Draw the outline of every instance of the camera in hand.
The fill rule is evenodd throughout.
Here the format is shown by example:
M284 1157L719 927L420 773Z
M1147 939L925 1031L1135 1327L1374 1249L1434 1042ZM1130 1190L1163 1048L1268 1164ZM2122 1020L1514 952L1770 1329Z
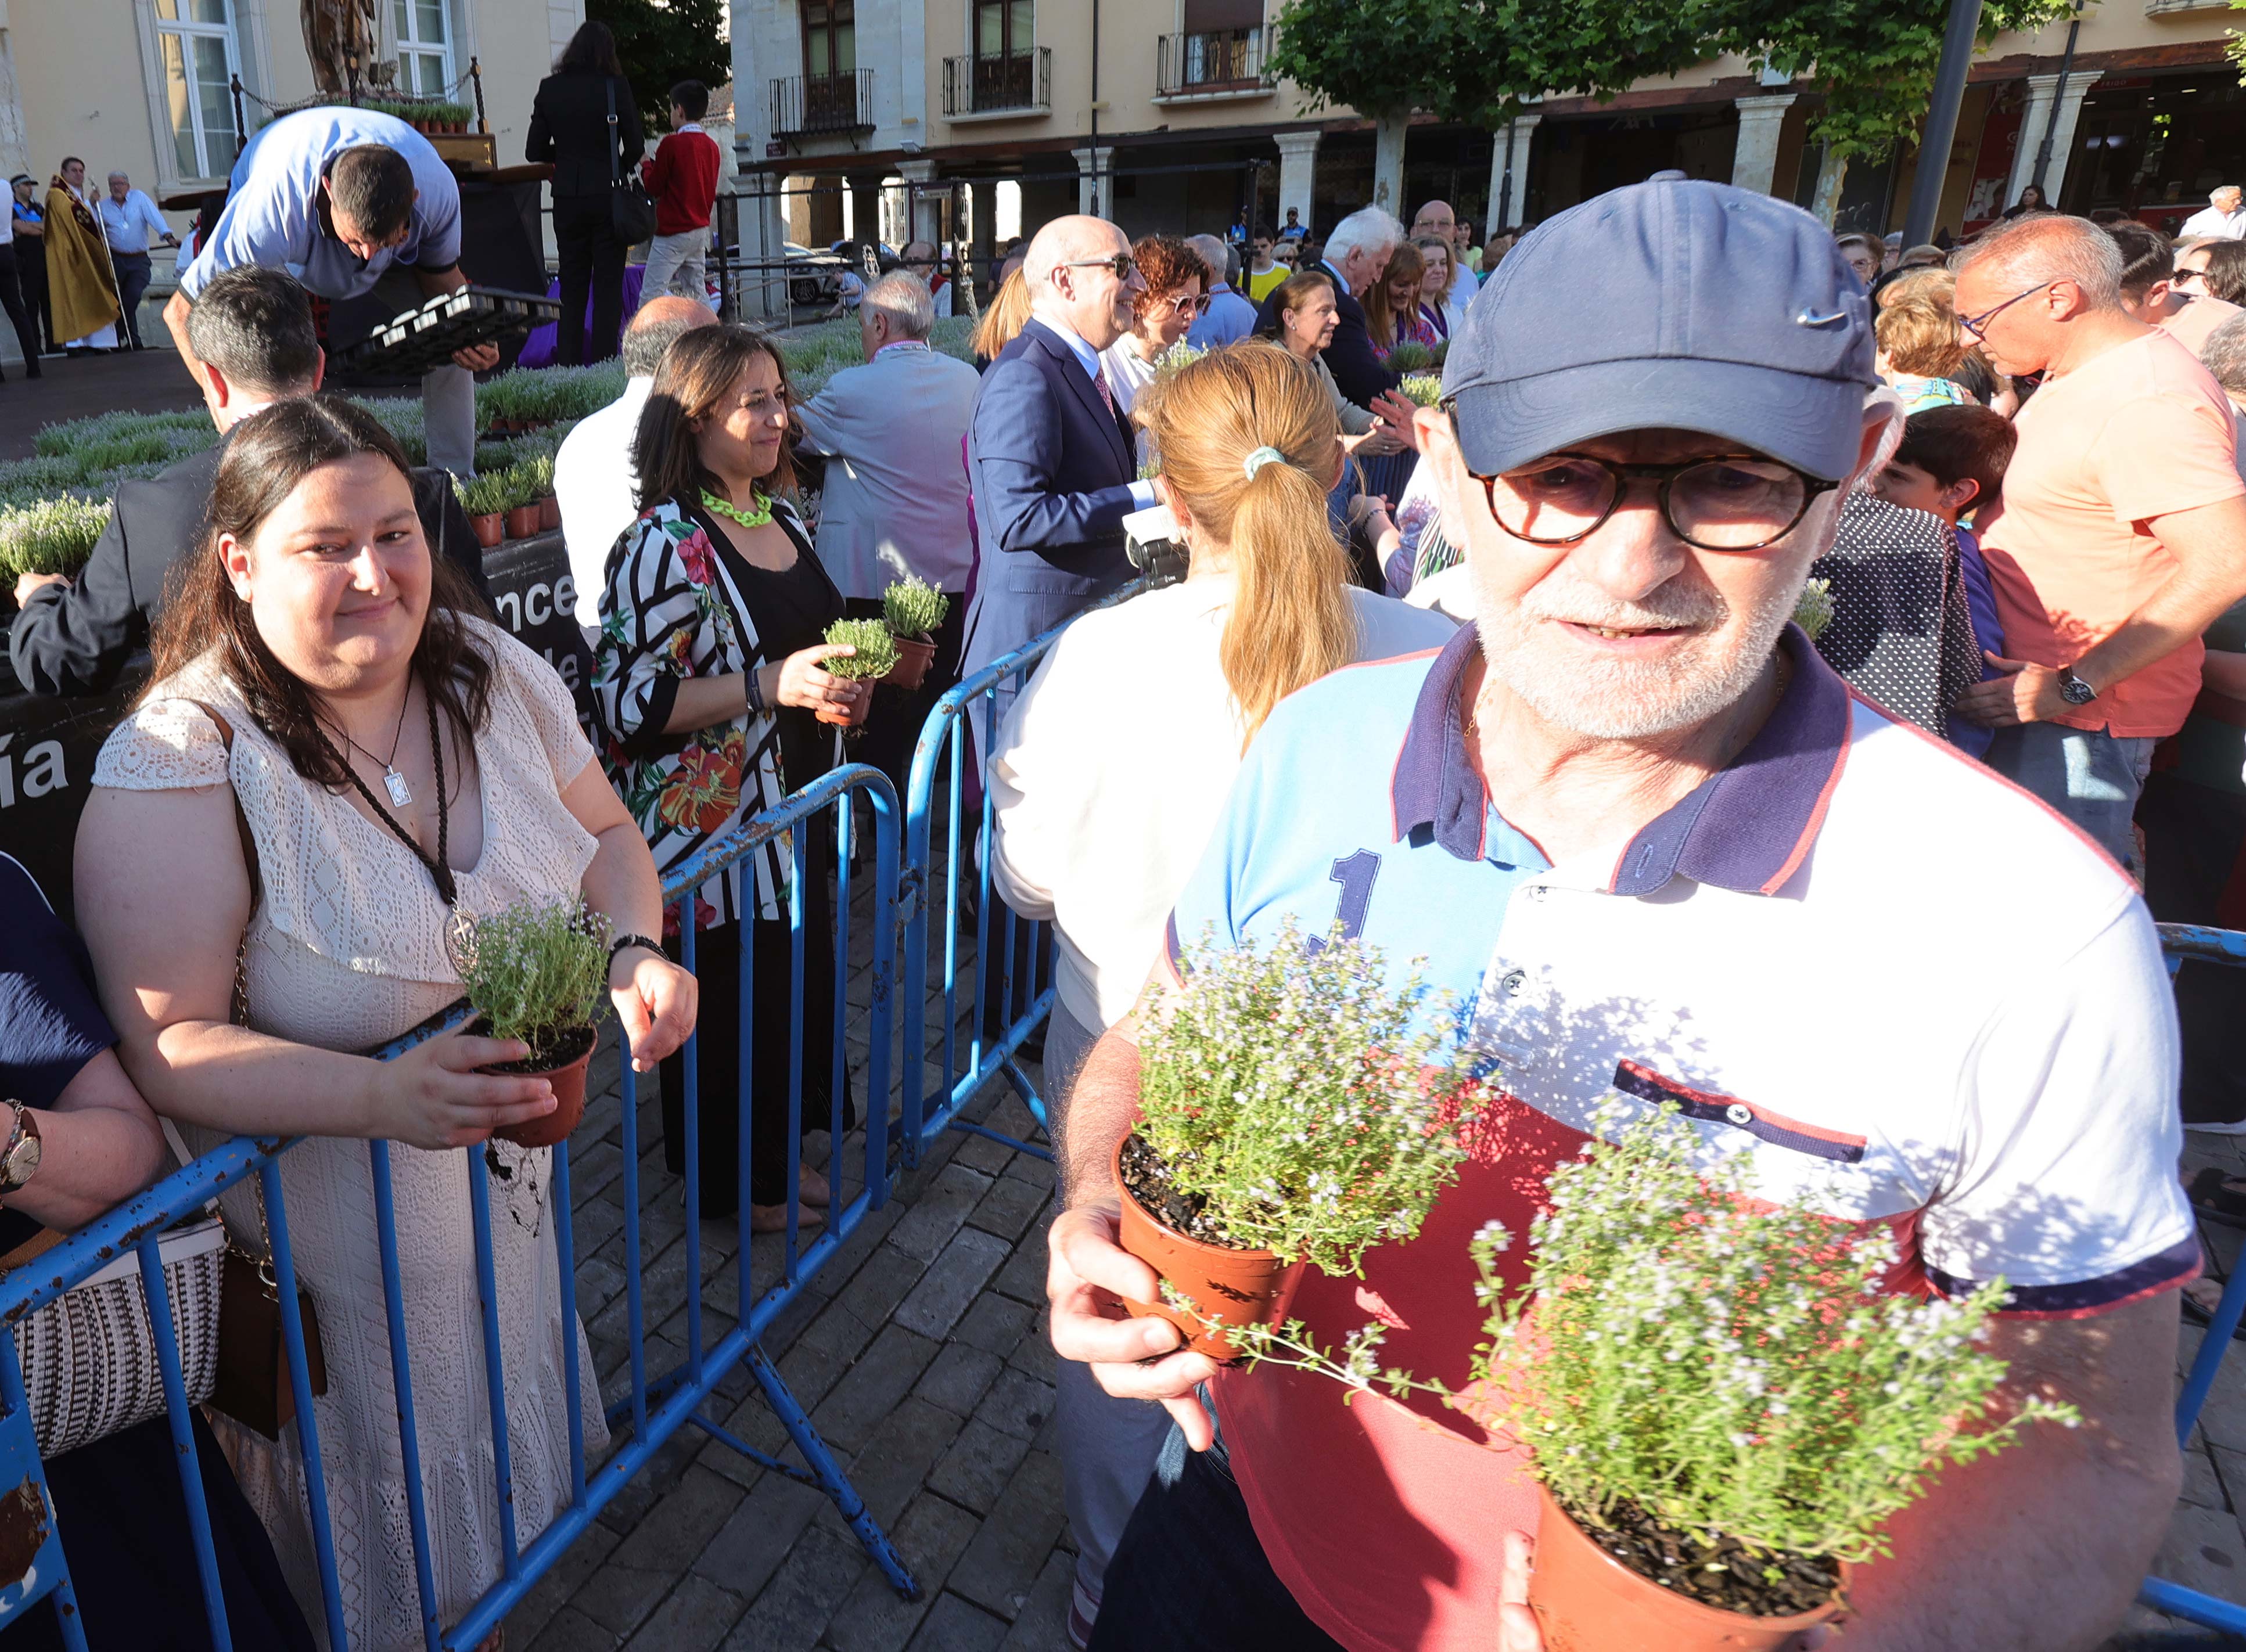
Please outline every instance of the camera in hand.
M1167 506L1159 505L1127 514L1123 520L1126 553L1133 567L1146 576L1148 589L1157 589L1180 583L1185 579L1189 560L1189 551Z

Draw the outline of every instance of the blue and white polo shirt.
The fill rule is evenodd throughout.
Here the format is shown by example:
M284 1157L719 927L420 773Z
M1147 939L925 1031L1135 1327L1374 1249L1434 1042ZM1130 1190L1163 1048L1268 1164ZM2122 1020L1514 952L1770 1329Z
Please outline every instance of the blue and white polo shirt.
M1552 1166L1575 1154L1603 1105L1680 1104L1709 1160L1749 1154L1763 1196L1805 1200L1838 1219L1892 1224L1909 1262L1898 1286L1951 1293L2001 1274L2023 1315L2088 1315L2182 1282L2199 1265L2193 1225L2175 1169L2181 1146L2175 1011L2153 925L2134 887L2103 853L2038 801L1850 692L1797 630L1785 634L1793 676L1773 716L1737 759L1626 841L1555 866L1494 809L1466 745L1460 689L1479 642L1472 626L1439 653L1344 669L1283 703L1249 751L1224 817L1173 914L1170 941L1270 943L1287 917L1315 934L1336 922L1379 949L1397 982L1414 966L1456 1000L1444 1024L1495 1068L1496 1118L1415 1242L1372 1253L1363 1281L1307 1277L1294 1307L1330 1343L1378 1315L1392 1325L1383 1360L1457 1383L1480 1331L1467 1238L1492 1217L1524 1234ZM1220 1377L1217 1404L1239 1482L1271 1561L1313 1619L1352 1649L1494 1645L1500 1531L1535 1526L1534 1489L1454 1413L1365 1397L1344 1407L1329 1383L1269 1368Z

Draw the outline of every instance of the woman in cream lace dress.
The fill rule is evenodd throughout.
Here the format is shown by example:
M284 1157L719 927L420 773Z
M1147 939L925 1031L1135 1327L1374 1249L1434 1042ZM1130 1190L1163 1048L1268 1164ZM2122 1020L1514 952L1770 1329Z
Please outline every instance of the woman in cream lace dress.
M461 996L445 938L453 916L582 897L624 936L660 933L660 893L645 843L594 764L565 690L544 662L459 606L466 599L421 539L402 453L363 411L323 398L269 408L236 429L213 488L211 541L158 632L156 681L103 751L78 843L78 908L126 1066L158 1111L180 1121L197 1151L235 1133L309 1135L280 1160L293 1254L317 1312L330 1389L315 1404L346 1633L367 1652L424 1645L376 1226L368 1139L389 1139L417 1430L439 1612L452 1622L499 1576L503 1557L468 1197L473 1143L554 1105L544 1079L476 1072L528 1053L520 1044L446 1034L388 1064L357 1054L397 1037ZM517 1541L528 1544L570 1497L565 1339L549 1198L551 1152L493 1140L480 1153L487 1168ZM229 1424L226 1444L310 1618L324 1623L296 1431L275 1442ZM626 942L611 959L610 989L641 1065L680 1043L694 1016L694 982L651 947ZM264 1247L253 1181L228 1195L228 1225L246 1248ZM582 1421L589 1450L606 1439L598 1396L581 1339ZM233 1013L237 952L247 996L242 1022ZM248 866L235 819L237 797L255 850Z

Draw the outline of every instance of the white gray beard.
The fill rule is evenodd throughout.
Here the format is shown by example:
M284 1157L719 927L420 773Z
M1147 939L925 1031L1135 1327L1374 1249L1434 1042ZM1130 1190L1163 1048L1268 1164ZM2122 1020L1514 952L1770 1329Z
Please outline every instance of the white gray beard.
M1644 739L1702 723L1738 703L1756 683L1799 599L1800 580L1777 589L1736 631L1725 633L1732 610L1715 591L1678 592L1676 599L1630 605L1585 594L1580 601L1557 603L1540 590L1539 596L1571 621L1619 629L1680 623L1705 627L1681 656L1659 662L1592 664L1555 658L1560 642L1545 621L1549 615L1521 601L1502 603L1477 588L1477 622L1488 674L1555 727L1587 738L1618 740Z

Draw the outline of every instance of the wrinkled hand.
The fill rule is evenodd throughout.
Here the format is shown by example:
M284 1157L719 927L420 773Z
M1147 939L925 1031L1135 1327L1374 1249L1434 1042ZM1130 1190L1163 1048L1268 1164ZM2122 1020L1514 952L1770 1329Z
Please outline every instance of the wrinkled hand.
M628 948L612 960L608 983L636 1072L652 1071L659 1062L682 1046L695 1026L698 1011L698 983L697 978L666 956L643 948Z
M371 1134L428 1150L470 1146L483 1141L498 1129L541 1117L554 1111L556 1100L546 1078L520 1075L481 1074L475 1069L527 1059L531 1050L522 1041L473 1037L455 1030L429 1039L400 1057L377 1065L370 1108Z
M1342 438L1344 451L1365 458L1390 455L1403 451L1405 444L1387 425L1377 424L1371 430L1356 436L1345 436Z
M1417 449L1419 444L1415 421L1418 410L1417 404L1397 391L1383 391L1373 398L1370 410L1380 418L1384 429L1396 438L1401 446Z
M1967 720L1987 726L1997 727L2052 720L2069 710L2059 688L2057 671L2051 668L2008 659L1984 651L1987 663L2003 675L1970 686L1958 697L1953 709Z
M51 585L68 586L71 582L65 575L50 573L27 572L18 575L14 589L15 601L19 608L27 606L31 594L44 587Z
M823 707L849 708L851 726L861 724L871 704L873 683L838 676L822 669L825 661L853 656L856 650L848 645L821 644L791 654L779 662L779 679L772 697L775 704L817 710Z
M1120 1207L1113 1197L1063 1212L1049 1230L1048 1297L1052 1344L1058 1356L1089 1364L1102 1389L1120 1397L1159 1400L1169 1412L1194 1451L1205 1451L1214 1443L1214 1427L1193 1390L1217 1372L1217 1363L1203 1355L1181 1351L1184 1339L1177 1329L1164 1319L1129 1317L1120 1299L1158 1302L1159 1280L1151 1267L1119 1247Z
M483 371L496 368L501 357L497 344L487 343L463 349L453 352L453 359L457 364L472 371Z

